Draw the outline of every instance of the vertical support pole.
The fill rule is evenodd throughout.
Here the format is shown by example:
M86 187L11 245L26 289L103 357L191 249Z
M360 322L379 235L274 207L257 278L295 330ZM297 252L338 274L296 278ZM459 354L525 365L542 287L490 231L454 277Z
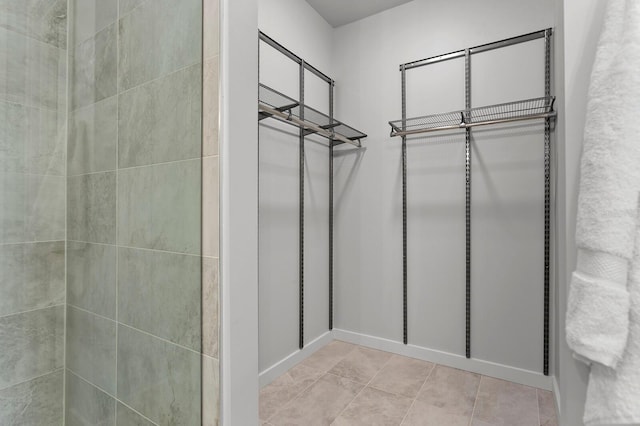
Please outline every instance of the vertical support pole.
M403 205L402 209L403 223L403 342L406 346L408 342L407 309L407 157L406 136L402 136L402 199ZM406 70L404 65L402 65L401 73L402 95L402 128L406 131Z
M551 179L550 172L551 150L550 144L551 128L550 118L545 118L545 124L544 147L544 344L543 374L549 376L549 370L550 309L550 199ZM546 29L545 34L545 97L551 96L551 43L552 29Z
M471 128L466 128L465 155L465 218L466 230L465 228L466 244L465 250L466 258L466 271L465 275L466 287L466 299L465 322L466 326L465 333L465 346L466 358L471 358ZM470 50L466 48L465 57L465 107L468 111L471 107L471 77Z
M334 232L334 191L333 156L334 142L332 137L329 141L329 315L329 330L333 330L333 254ZM332 80L329 84L329 106L330 124L333 124L334 112L334 90L335 82Z
M299 347L301 350L304 346L304 185L304 168L305 164L304 160L305 154L304 150L305 132L301 126L299 136ZM300 119L304 121L304 85L305 63L301 60L299 74L299 87Z

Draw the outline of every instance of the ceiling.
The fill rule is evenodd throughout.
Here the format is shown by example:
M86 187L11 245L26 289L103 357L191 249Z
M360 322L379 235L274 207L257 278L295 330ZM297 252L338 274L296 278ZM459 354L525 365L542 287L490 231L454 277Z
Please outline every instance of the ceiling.
M327 22L335 28L364 18L411 1L412 0L306 0Z

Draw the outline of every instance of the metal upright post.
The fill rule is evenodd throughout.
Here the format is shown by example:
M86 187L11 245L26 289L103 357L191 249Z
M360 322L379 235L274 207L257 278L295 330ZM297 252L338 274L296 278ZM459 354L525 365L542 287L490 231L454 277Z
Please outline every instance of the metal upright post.
M465 333L465 350L467 359L471 357L471 128L466 128L465 155L465 220L466 228L465 230L466 242L465 252L466 256L466 303L465 322L466 326ZM471 77L470 50L466 48L465 55L465 107L468 111L471 107Z
M304 175L304 150L305 132L304 128L300 128L299 139L299 347L301 350L304 346ZM299 75L299 85L300 119L304 121L304 85L305 63L301 60Z
M329 330L333 330L333 258L334 228L334 193L333 156L334 142L332 138L329 141ZM334 112L334 83L332 80L329 84L329 106L330 124L333 124Z
M402 136L402 186L403 210L402 214L403 218L403 340L404 344L408 344L408 334L407 301L408 297L407 292L407 209L407 155L406 136ZM403 130L406 130L406 69L402 65L401 72L402 96L402 124Z
M544 149L544 344L544 348L543 371L544 375L549 375L549 342L550 316L549 312L550 308L550 192L551 186L550 165L551 149L550 145L551 127L551 119L546 117L545 122ZM551 97L551 42L552 30L548 28L545 32L545 97Z

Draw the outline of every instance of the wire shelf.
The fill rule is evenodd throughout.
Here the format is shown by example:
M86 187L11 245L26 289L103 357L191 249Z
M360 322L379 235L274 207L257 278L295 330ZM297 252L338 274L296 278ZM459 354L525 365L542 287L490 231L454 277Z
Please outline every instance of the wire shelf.
M335 119L332 120L329 116L317 110L301 104L292 98L281 93L263 84L259 84L259 120L271 117L295 126L304 128L307 134L317 134L334 140L336 144L347 143L360 147L360 139L367 137L367 135ZM301 119L301 108L304 113L304 119Z
M471 127L527 120L556 117L556 113L553 109L555 97L550 96L474 108L406 119L404 127L402 119L389 122L392 128L391 136L401 136L447 130L465 129Z

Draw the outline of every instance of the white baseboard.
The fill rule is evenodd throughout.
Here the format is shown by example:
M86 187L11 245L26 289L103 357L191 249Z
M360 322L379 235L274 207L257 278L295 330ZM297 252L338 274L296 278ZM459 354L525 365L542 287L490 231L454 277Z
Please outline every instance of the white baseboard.
M425 348L413 345L406 345L402 343L378 337L337 329L332 330L334 340L335 339L372 348L419 359L492 377L547 390L552 390L552 378L539 373L486 361L475 359L467 359L463 356Z
M264 387L293 367L301 362L322 347L331 342L334 338L331 331L328 331L323 334L308 344L301 350L297 350L282 360L265 370L259 374L259 384L260 388Z

